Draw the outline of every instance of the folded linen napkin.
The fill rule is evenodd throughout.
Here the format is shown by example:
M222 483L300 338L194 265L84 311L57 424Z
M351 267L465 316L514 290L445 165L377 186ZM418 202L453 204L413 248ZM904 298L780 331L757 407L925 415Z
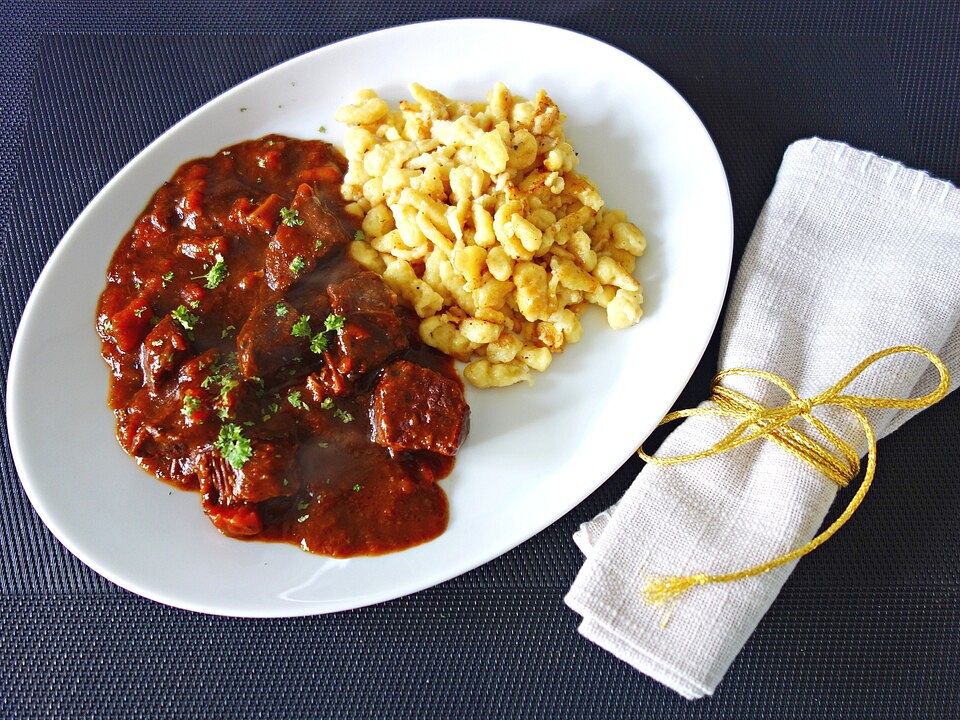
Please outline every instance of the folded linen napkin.
M811 139L795 142L787 150L772 193L764 207L737 273L721 338L720 369L744 367L771 371L789 379L803 398L833 385L867 355L893 345L916 344L936 352L951 370L953 390L960 375L960 190L948 183L840 143ZM779 592L795 563L743 581L695 587L672 603L669 624L661 626L663 609L647 605L640 594L650 577L737 571L804 545L817 532L837 492L836 484L773 443L762 439L725 454L674 466L647 465L618 504L584 525L574 537L587 559L565 600L582 617L581 634L690 700L711 694ZM937 385L936 371L920 357L899 355L883 360L860 377L847 392L867 395L905 397L929 392ZM687 418L664 442L658 454L676 455L705 449L725 435L734 423L718 417ZM840 410L817 408L815 414L863 453L867 445L854 419ZM776 389L747 378L724 381L768 406L786 401ZM885 436L914 415L915 411L869 411L879 438Z

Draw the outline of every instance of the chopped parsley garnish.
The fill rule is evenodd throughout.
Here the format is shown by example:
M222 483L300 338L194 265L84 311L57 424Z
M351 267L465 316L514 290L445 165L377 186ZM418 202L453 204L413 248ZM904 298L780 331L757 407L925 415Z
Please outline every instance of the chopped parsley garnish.
M134 309L133 314L138 318L142 317L145 312L146 312L146 308L139 308L135 310Z
M280 408L278 404L276 403L271 403L267 408L268 412L272 414L274 414L278 412Z
M328 314L325 320L325 327L327 331L339 331L344 327L345 319L344 317L334 314Z
M231 324L225 327L221 332L221 339L225 339L232 331L237 330L235 326Z
M329 447L329 443L328 443L324 441L321 441L317 443L319 447L324 449Z
M260 157L257 159L257 163L258 167L262 168L266 168L266 160L264 157Z
M239 386L241 382L232 376L231 372L232 368L231 364L227 362L211 368L211 374L206 377L201 383L201 387L207 389L215 385L219 385L217 414L222 419L227 419L231 415L228 406L230 392Z
M309 513L305 515L301 516L297 519L298 523L302 523L309 519Z
M326 333L341 330L344 325L344 318L335 314L329 314L324 321L325 330L313 336L310 341L310 350L317 354L323 354L328 348L328 338ZM291 333L296 337L305 337L310 335L310 327L308 322L302 322L309 317L305 316L292 328Z
M290 227L296 227L304 225L304 220L300 218L298 210L284 207L280 209L281 223Z
M325 133L327 130L325 126L321 125L318 129L319 132L321 133Z
M354 234L354 240L357 241L364 241L366 238L364 231L358 229Z
M163 283L163 287L166 287L174 278L174 273L171 271L166 273L161 276Z
M312 331L309 322L310 318L308 315L302 315L292 327L290 332L293 337L311 337Z
M200 409L201 403L200 399L193 395L184 395L181 412L187 420L192 420L193 415Z
M302 256L297 255L291 262L289 266L290 271L295 274L299 274L307 266Z
M334 405L332 398L326 397L321 403L320 407L325 410L331 409Z
M306 510L309 507L310 503L302 500L298 502L298 509L302 511L302 510Z
M310 345L310 350L317 354L323 354L327 349L327 339L325 333L318 333L311 338Z
M317 251L318 252L322 250L324 244L322 240L318 239L315 242L314 247L316 252Z
M215 261L205 276L207 289L214 289L218 287L228 275L228 269L222 254L215 254Z
M221 378L220 382L220 386L219 398L221 402L226 402L231 391L239 386L239 381L228 375Z
M360 492L362 488L361 484L358 483L353 486L352 490L355 492Z
M194 329L199 319L197 316L189 312L185 305L180 304L175 310L171 311L171 315L184 329L189 331Z
M141 282L143 281L136 277L133 281L134 288L138 290L141 289L143 283Z
M160 347L164 344L162 339L157 339L150 342L151 346L156 347Z
M354 417L350 413L339 408L338 408L333 411L333 416L340 420L342 423L346 424L353 421Z
M196 309L200 306L200 301L198 300L191 300L187 302L191 309Z
M277 317L285 317L288 313L288 309L286 305L282 302L276 304L275 308L275 312Z
M309 409L308 405L301 399L302 394L301 391L290 391L287 397L288 402L296 409L307 410Z
M243 431L240 426L232 423L227 423L221 427L214 445L228 463L234 468L239 470L251 458L253 453L250 440L243 436Z

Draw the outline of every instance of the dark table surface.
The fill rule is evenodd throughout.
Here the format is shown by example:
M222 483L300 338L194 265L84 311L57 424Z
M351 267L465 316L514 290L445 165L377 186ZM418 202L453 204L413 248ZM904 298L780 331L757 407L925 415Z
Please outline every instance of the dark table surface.
M371 608L329 616L289 620L238 620L197 615L157 605L115 587L79 563L47 531L29 506L12 463L3 420L0 468L0 717L369 717L958 718L960 712L960 398L955 394L881 443L876 488L852 522L824 549L804 559L713 697L689 704L578 636L577 618L561 601L582 560L570 538L577 525L618 499L639 469L631 460L589 499L551 527L494 562L428 591ZM369 30L431 18L477 15L525 18L571 28L616 45L656 69L688 99L715 139L731 182L739 259L789 141L814 134L846 141L960 182L960 4L948 1L917 4L861 2L723 3L498 2L316 3L87 2L31 3L0 3L0 365L4 374L19 317L35 278L64 231L104 183L155 136L190 111L249 75L309 49ZM716 338L678 405L702 399L716 362Z

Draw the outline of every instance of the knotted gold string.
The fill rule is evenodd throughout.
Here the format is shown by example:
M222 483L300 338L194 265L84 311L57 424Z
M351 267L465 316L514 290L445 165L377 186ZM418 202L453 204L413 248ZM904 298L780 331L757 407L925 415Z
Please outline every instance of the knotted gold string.
M808 399L801 398L789 382L780 376L769 372L739 368L718 372L712 383L712 406L670 412L659 425L687 417L713 415L735 418L741 421L731 432L711 447L698 452L669 457L652 457L639 448L638 455L647 462L665 466L679 464L717 455L764 437L772 440L815 468L843 489L859 474L860 458L856 450L811 413L816 406L833 406L847 409L860 423L867 441L867 466L861 485L844 511L830 526L803 546L766 562L738 571L721 574L696 573L691 575L654 578L644 587L643 596L651 604L662 605L698 585L731 582L762 574L806 555L825 542L843 526L860 505L871 485L876 467L876 435L864 409L920 409L935 404L947 394L950 380L949 371L940 358L922 346L905 345L888 348L868 356L832 387ZM940 381L935 390L921 397L904 399L841 394L844 389L869 366L882 359L900 353L915 353L927 359L939 371ZM754 377L779 386L791 398L784 406L767 408L745 395L722 385L723 378L735 375ZM833 447L833 451L787 423L795 418L801 418L810 423Z

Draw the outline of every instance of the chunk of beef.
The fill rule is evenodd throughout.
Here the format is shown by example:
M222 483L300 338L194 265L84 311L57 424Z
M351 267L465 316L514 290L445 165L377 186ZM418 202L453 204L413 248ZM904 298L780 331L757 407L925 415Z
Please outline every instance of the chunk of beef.
M147 394L154 405L146 415L142 410L118 411L118 438L122 447L136 459L137 463L149 471L185 487L194 487L196 480L193 469L192 452L192 439L189 429L184 427L176 385L165 383L159 390L159 395L153 396L147 388L142 388L140 393Z
M337 349L334 354L337 370L348 377L356 378L372 370L379 369L392 357L405 349L408 345L408 338L398 317L392 313L357 313L350 316L337 336Z
M279 217L280 210L284 203L282 197L276 193L272 193L259 204L247 217L247 223L252 226L265 232L273 232Z
M112 339L120 351L124 353L134 352L139 349L141 342L150 329L150 321L152 314L152 309L148 300L142 296L137 296L127 306L112 316L109 321L101 329L104 339Z
M170 316L166 315L160 321L147 335L141 347L140 360L145 385L151 392L155 392L157 383L175 367L183 354L188 348L188 343Z
M254 377L269 378L300 356L306 351L308 338L293 336L292 329L301 316L296 309L284 301L269 301L254 307L249 316L237 335L237 361L241 374L248 379ZM278 308L283 308L278 316Z
M355 313L382 312L392 312L397 305L397 296L387 287L382 279L374 273L369 271L362 271L330 285L327 290L333 308L336 313L345 316Z
M332 250L335 246L346 242L347 238L337 219L327 208L309 184L300 184L294 198L289 207L296 215L292 225L281 222L274 237L269 243L264 256L265 276L267 286L274 291L284 292L300 277L312 271L318 259Z
M277 443L261 440L252 440L252 455L239 469L232 466L214 448L202 450L194 459L194 466L200 482L201 492L219 505L236 505L243 502L258 503L272 498L288 496L296 491L295 473L296 455L294 447L286 443Z
M325 353L324 358L325 362L318 370L307 377L306 384L315 402L319 403L329 396L336 397L345 397L354 394L354 384L347 376L340 372L333 360L331 353Z
M216 528L222 533L230 537L248 537L257 535L263 530L263 523L259 510L256 506L246 503L231 506L221 505L204 500L202 504L203 510Z
M118 435L121 445L134 457L147 459L169 457L179 458L186 457L189 453L189 442L175 429L172 406L170 412L154 417L146 417L140 412L133 412L122 418Z
M374 441L394 451L401 450L426 450L450 456L455 455L469 431L469 408L465 401L462 386L456 381L429 369L401 359L388 366L375 389L372 416Z
M300 315L309 315L312 329L319 331L323 329L324 320L332 311L329 300L324 292L324 287L322 283L315 282L315 279L311 279L289 290L283 297L284 301L295 308Z
M375 273L365 271L330 285L327 290L334 312L346 318L346 323L338 334L337 351L335 359L338 371L353 378L362 375L370 370L379 368L390 358L408 347L409 342L401 321L396 313L397 297Z

